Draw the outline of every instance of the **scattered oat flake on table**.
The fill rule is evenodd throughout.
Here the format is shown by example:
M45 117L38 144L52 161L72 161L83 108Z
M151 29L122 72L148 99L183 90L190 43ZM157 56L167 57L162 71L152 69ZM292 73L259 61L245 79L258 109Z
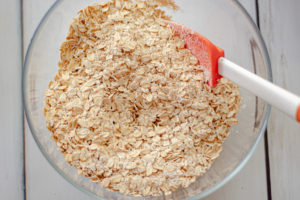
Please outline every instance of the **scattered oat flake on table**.
M52 132L52 137L68 163L76 168L79 174L87 177L108 189L135 196L157 196L163 193L168 194L180 187L187 187L208 169L221 150L223 141L227 138L231 126L237 123L236 116L240 106L239 88L223 77L213 90L206 83L204 73L193 55L184 47L184 43L164 21L170 19L158 6L171 5L172 8L177 8L172 1L155 0L147 1L114 0L100 4L95 4L80 11L78 16L70 26L68 36L62 45L58 72L45 93L44 113L48 129Z

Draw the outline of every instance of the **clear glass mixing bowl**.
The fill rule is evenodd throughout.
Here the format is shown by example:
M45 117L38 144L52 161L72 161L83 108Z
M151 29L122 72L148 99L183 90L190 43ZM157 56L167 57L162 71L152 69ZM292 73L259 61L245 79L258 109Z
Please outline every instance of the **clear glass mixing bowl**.
M59 60L59 49L66 36L69 25L79 10L93 3L103 1L95 0L59 0L51 7L44 17L36 30L27 52L23 77L23 97L27 119L34 138L42 152L49 162L62 176L79 189L100 199L146 199L126 196L116 192L109 191L83 177L79 176L74 168L68 165L63 156L57 149L55 144L50 137L50 133L46 127L45 119L43 115L43 92L47 87L49 81L53 79L58 69L57 64ZM173 16L174 21L183 24L207 37L214 43L225 50L226 57L240 65L264 78L271 80L271 71L269 59L262 37L248 14L239 3L233 0L181 0L176 1L181 8L178 12L166 11ZM223 151L206 174L198 178L196 182L184 189L180 189L170 195L147 199L199 199L215 191L231 179L245 164L255 149L265 130L270 111L269 105L241 88L243 104L238 115L239 124L232 127L230 137L225 141Z

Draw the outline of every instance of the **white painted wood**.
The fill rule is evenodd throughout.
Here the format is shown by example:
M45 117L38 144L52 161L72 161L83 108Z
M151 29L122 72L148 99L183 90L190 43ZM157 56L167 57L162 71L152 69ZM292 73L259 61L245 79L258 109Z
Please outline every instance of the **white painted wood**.
M79 200L83 199L88 200L92 198L78 190L62 178L50 165L45 159L39 150L32 137L27 125L26 123L26 151L27 189L27 200L33 200L48 199L65 200L70 199L75 200ZM246 166L242 171L227 184L219 190L205 199L210 200L221 199L225 200L246 199L266 199L267 194L266 191L264 145L261 141L255 153ZM25 47L26 49L35 28L43 15L52 3L54 0L41 1L37 0L26 0L24 3L24 25L25 35L24 40ZM255 16L255 7L254 0L240 0L247 8L252 16Z
M9 1L0 1L0 58L1 62L0 69L0 92L1 96L0 103L0 136L1 134L0 144L0 199L11 199L15 200L24 199L23 168L23 111L21 97L21 75L22 71L21 30L20 0L11 0Z
M288 115L295 120L297 120L297 111L300 104L300 97L272 83L262 78L234 63L227 59L222 57L218 61L218 69L220 74L225 77L231 80L241 87L249 91L259 97L263 99L267 102L283 112Z
M300 41L299 37L300 33L300 0L295 0L279 1L266 0L259 1L261 30L267 45L271 58L274 82L279 85L299 95L300 95L300 67L299 63ZM285 199L289 200L300 199L300 169L300 144L300 125L281 113L276 109L272 109L271 117L268 127L268 131L270 158L271 181L272 199L277 200Z

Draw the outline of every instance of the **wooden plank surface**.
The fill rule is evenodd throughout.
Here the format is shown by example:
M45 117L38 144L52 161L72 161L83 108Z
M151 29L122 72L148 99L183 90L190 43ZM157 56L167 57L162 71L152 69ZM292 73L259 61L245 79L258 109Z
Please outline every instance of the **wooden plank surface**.
M8 1L0 1L0 58L1 62L0 69L0 91L1 95L0 104L0 135L1 133L0 148L0 199L24 199L23 156L23 112L21 96L21 74L22 70L21 31L21 16L20 1L16 0L12 0Z
M277 1L273 0L259 1L261 30L267 44L272 64L274 82L279 85L299 95L300 95L300 66L299 62L300 42L299 38L300 34L300 0ZM277 110L273 108L268 128L269 149L271 180L271 191L273 200L293 200L300 199L300 150L300 124L294 121Z
M49 164L45 159L39 150L32 137L27 125L26 126L26 157L27 187L27 199L29 200L50 199L62 200L71 199L75 200L84 199L93 199L75 188L60 176ZM260 142L259 146L251 159L243 170L227 184L219 190L205 199L208 200L221 199L225 200L244 199L266 199L267 197L266 188L264 146L263 142ZM24 48L26 49L35 29L43 15L54 1L54 0L41 1L37 0L28 0L24 2ZM255 4L255 0L241 0L243 4L252 16L256 17Z

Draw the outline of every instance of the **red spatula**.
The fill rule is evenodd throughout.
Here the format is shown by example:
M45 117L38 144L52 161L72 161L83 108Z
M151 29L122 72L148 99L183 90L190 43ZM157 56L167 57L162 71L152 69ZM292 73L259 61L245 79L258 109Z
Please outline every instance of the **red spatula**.
M224 50L216 46L206 38L198 33L191 30L183 26L170 21L165 21L185 42L186 48L190 50L193 55L197 58L200 64L207 70L208 78L208 82L209 86L213 88L217 85L219 79L223 76L231 80L240 86L248 90L257 96L260 97L272 105L289 115L295 119L300 123L300 97L286 90L281 88L262 78L250 72L228 60L224 58Z

